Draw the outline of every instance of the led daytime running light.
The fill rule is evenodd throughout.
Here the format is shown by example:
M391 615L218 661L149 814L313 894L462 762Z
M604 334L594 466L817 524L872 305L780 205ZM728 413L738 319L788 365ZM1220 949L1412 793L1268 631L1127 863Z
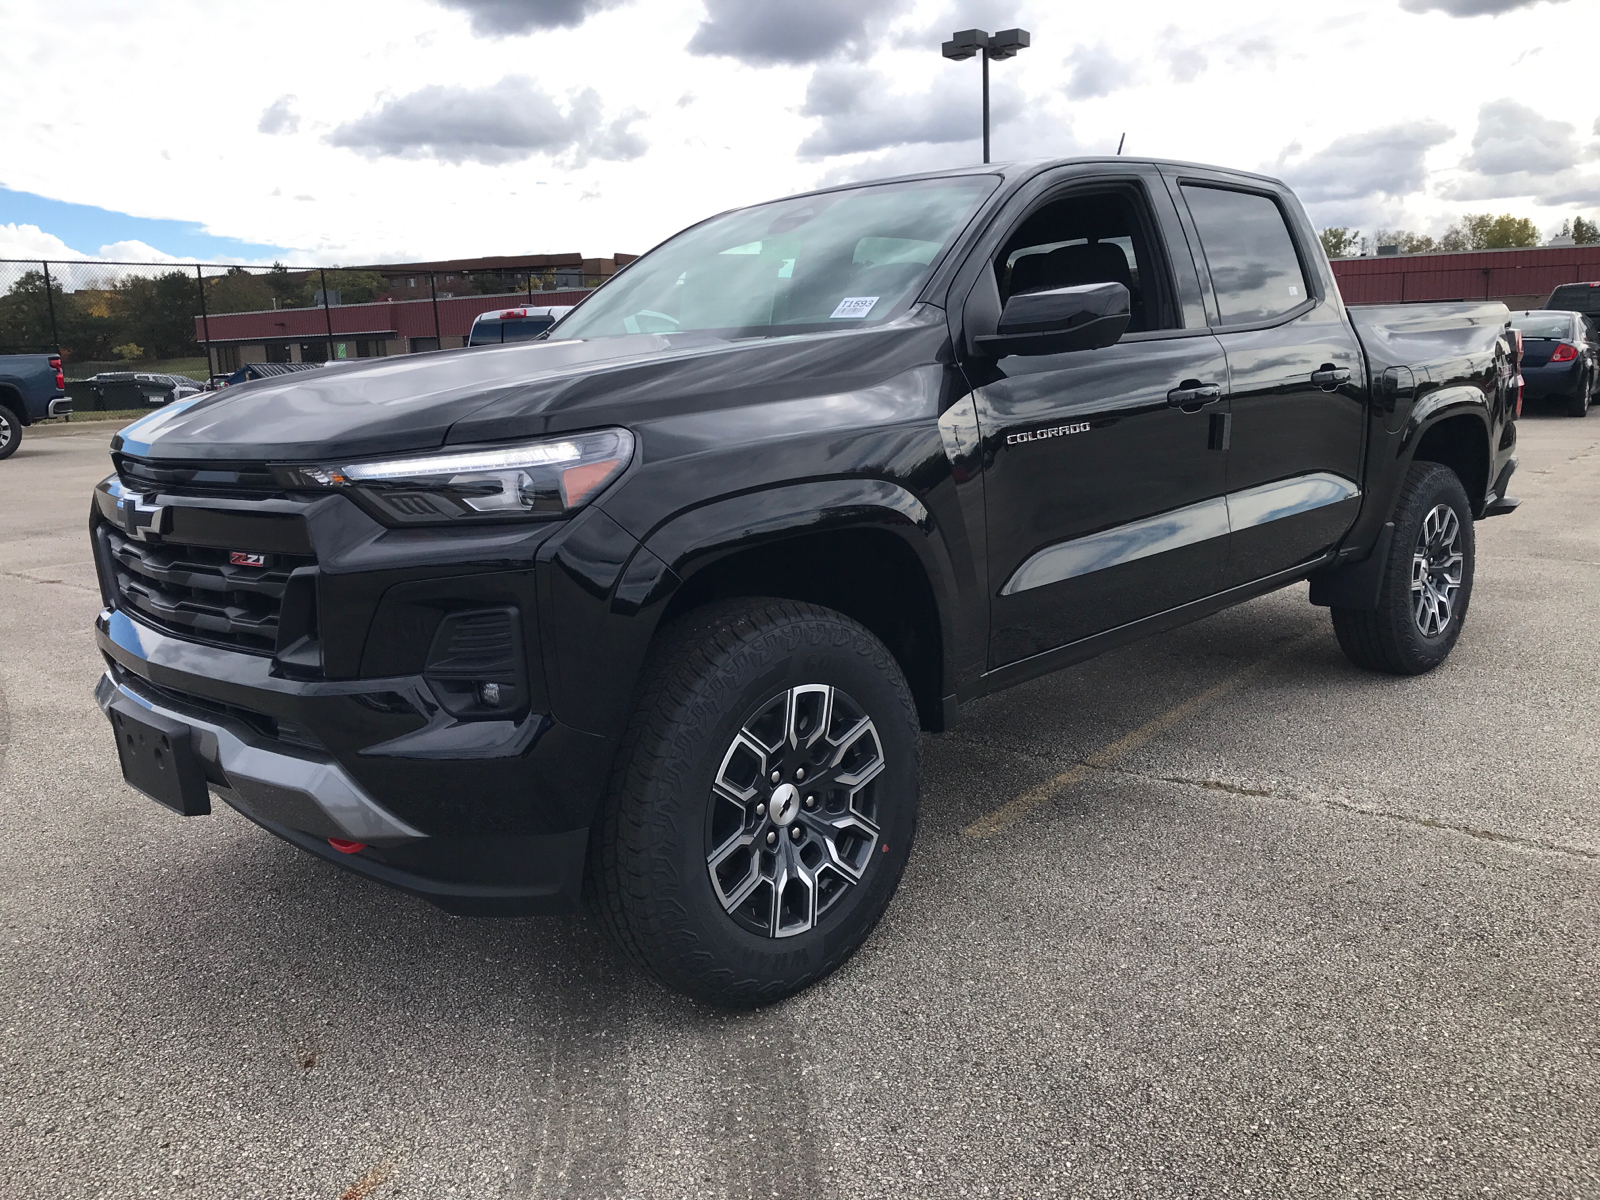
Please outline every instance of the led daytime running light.
M528 445L512 448L348 465L337 469L334 474L353 482L402 478L414 478L555 465L577 461L583 454L572 441Z

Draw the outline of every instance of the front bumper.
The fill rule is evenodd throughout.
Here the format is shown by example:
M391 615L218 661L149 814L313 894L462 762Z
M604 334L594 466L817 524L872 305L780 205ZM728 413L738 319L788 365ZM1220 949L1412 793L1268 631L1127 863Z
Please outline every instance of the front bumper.
M573 912L579 901L588 836L588 812L578 818L569 802L608 757L606 741L568 729L537 713L516 722L455 722L437 711L418 729L419 717L384 716L364 706L374 698L410 697L420 708L425 702L423 681L406 677L347 682L299 681L273 677L267 659L188 642L154 630L110 608L96 622L96 637L109 667L95 690L103 712L120 696L191 729L191 740L213 793L264 829L343 868L426 899L449 911L471 916ZM354 751L339 736L355 724L365 746ZM354 855L335 850L329 838L365 845Z

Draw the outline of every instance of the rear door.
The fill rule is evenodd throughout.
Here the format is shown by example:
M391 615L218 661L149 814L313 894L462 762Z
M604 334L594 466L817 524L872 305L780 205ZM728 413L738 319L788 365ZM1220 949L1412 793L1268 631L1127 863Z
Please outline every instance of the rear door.
M1321 556L1348 531L1358 512L1366 414L1366 391L1361 351L1335 291L1329 288L1298 204L1270 187L1223 174L1174 172L1170 176L1184 218L1194 232L1201 268L1209 287L1210 320L1227 358L1232 415L1226 486L1231 534L1223 586L1238 586L1294 568Z
M1131 289L1133 320L1120 343L1102 349L1040 356L970 357L966 363L984 450L984 482L991 605L990 667L1002 667L1215 592L1226 554L1225 454L1213 436L1226 412L1226 361L1199 304L1198 277L1159 172L1136 168L1111 175L1070 169L1015 209L980 251L984 267L966 305L969 329L987 304L994 316L1009 293L1095 282L1122 282ZM1199 390L1200 397L1184 405L1180 389Z

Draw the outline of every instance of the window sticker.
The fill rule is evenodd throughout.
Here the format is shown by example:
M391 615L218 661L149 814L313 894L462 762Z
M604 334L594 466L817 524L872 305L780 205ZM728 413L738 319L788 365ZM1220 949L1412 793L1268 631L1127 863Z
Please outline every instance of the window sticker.
M862 318L867 316L878 300L877 296L870 297L846 297L841 299L834 311L830 315L830 319L841 318Z

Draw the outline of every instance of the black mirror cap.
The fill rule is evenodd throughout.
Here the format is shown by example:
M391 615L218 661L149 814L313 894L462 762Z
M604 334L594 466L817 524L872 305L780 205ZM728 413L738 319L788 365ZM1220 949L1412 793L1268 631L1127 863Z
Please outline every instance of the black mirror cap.
M1103 282L1012 295L1005 303L995 335L975 337L974 344L981 352L997 357L1012 355L1035 355L1101 348L1115 344L1125 332L1131 318L1129 289L1119 282Z

